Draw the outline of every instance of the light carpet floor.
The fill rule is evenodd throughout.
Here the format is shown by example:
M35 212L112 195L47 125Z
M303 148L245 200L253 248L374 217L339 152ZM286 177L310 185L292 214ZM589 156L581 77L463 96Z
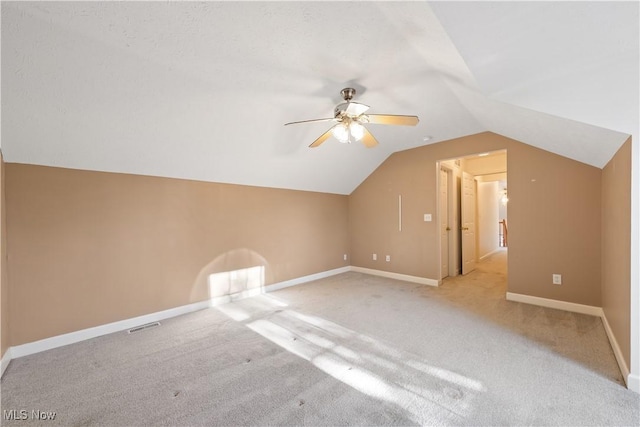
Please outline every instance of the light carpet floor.
M125 426L198 425L518 425L640 425L640 395L625 389L600 318L506 301L506 251L488 259L469 275L448 279L437 288L351 272L163 321L162 326L131 334L122 332L13 360L2 379L2 410L35 410L57 412L54 421L3 421L3 425Z

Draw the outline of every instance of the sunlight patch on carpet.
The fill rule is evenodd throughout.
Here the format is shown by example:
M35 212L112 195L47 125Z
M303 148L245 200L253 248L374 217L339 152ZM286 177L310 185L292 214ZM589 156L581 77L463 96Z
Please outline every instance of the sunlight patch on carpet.
M395 348L367 335L362 334L320 317L301 313L289 308L278 309L283 304L273 304L269 310L270 301L262 296L227 305L238 305L233 308L221 306L217 309L289 352L309 362L327 374L361 393L400 408L415 422L420 424L447 423L461 423L474 413L476 398L487 390L481 382L461 374L428 364L417 355Z

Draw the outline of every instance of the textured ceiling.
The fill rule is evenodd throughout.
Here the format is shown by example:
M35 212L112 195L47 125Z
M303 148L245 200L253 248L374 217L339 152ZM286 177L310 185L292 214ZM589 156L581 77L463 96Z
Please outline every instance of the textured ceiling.
M491 131L602 168L629 135L638 136L639 46L638 3L413 2L2 2L2 143L4 161L348 194L393 152L484 131ZM419 115L420 123L415 127L368 126L381 144L372 149L330 140L314 150L306 147L331 125L324 123L283 127L286 122L331 116L342 87L356 87L356 100L371 106L370 113Z

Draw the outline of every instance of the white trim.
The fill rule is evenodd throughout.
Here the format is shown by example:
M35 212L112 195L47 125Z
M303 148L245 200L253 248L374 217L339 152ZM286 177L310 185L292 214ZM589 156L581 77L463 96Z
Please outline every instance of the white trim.
M600 317L602 320L604 328L613 351L618 365L624 380L628 389L640 393L640 376L630 373L629 369L625 361L616 338L601 307L591 306L549 299L521 294L506 292L506 299L510 301L525 303L545 307L573 312Z
M591 306L568 302L544 298L508 292L506 294L506 299L510 301L520 302L545 307L590 315L600 317L604 315L601 307Z
M277 283L269 285L264 287L264 292L272 292L281 289L325 278L344 273L351 271L351 267L348 266L343 267L318 273L313 274Z
M630 373L627 379L627 385L628 389L633 391L637 393L640 393L640 376Z
M77 331L11 347L12 353L12 358L17 358L82 341L112 333L126 330L144 324L162 320L200 310L209 307L216 299L203 301L162 311L110 323Z
M8 360L25 356L90 339L108 334L130 329L145 324L163 320L237 300L284 288L350 271L350 266L326 271L282 282L229 295L222 296L166 310L106 324L56 336L20 345L9 348L2 359L2 370L6 369L5 358L9 355Z
M480 257L479 260L483 260L488 257L495 254L500 252L504 250L502 249L507 249L505 248L498 247L498 248Z
M398 197L398 226L400 233L402 230L402 197L400 194Z
M626 385L629 386L629 379L630 375L628 367L624 359L622 352L620 348L613 332L607 320L606 316L603 310L601 318L608 338L615 356L617 362L621 372Z
M12 359L12 350L10 346L5 352L5 353L2 357L0 365L0 378L2 377L5 371Z
M439 281L437 280L427 278L408 275L397 273L378 270L361 267L351 266L351 271L367 274L389 278L432 286L439 286Z
M348 266L301 277L230 295L213 298L203 301L166 310L94 327L8 348L1 359L0 378L13 358L17 358L86 340L104 335L129 329L144 324L158 321L174 317L267 292L271 292L281 289L351 271L433 286L438 286L439 281L432 279L353 266ZM630 390L640 392L640 377L629 372L616 340L604 315L602 308L507 292L507 300L531 304L601 317L608 337L623 375Z

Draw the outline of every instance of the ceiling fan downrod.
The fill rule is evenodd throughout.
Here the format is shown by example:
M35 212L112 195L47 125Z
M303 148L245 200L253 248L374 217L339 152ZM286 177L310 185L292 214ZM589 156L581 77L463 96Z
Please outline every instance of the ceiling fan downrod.
M344 100L348 102L352 100L356 93L356 90L353 88L343 88L340 93Z

